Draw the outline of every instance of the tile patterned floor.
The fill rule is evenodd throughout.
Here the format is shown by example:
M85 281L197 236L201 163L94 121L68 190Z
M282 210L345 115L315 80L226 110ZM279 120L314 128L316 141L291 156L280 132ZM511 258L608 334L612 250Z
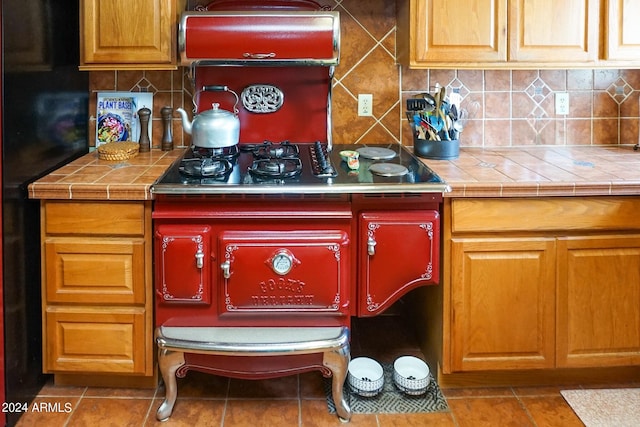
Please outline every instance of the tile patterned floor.
M560 395L561 387L450 389L442 390L451 409L447 412L420 414L354 414L350 424L342 424L335 416L328 413L320 374L316 372L263 381L237 380L191 372L179 384L179 396L172 416L168 421L161 423L155 420L155 412L164 397L164 387L152 390L110 389L79 387L58 387L48 384L41 391L35 402L46 402L50 408L60 407L60 412L27 412L18 422L18 426L76 427L131 426L252 426L373 426L377 427L398 426L478 427L485 426L549 427L554 426L570 427L583 425ZM381 361L391 361L401 354L419 354L414 338L399 316L382 316L377 318L357 320L353 326L352 356L369 355Z

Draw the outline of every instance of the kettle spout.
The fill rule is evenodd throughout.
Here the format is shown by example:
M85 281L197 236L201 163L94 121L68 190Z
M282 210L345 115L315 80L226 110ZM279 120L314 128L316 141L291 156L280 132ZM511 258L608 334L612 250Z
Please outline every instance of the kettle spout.
M189 118L187 112L183 109L178 107L175 111L181 115L182 121L183 129L187 134L191 135L192 133L192 123Z

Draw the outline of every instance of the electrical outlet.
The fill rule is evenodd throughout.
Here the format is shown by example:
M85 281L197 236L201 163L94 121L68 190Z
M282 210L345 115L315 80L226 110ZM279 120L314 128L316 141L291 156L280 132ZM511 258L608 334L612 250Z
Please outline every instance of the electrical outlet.
M566 92L560 92L555 94L555 111L556 115L569 115L569 94Z
M358 94L358 116L372 116L372 106L373 94Z
M454 89L453 89L452 93L449 96L449 104L451 105L455 105L457 110L459 111L460 110L460 106L462 99L462 97L460 93L458 88Z

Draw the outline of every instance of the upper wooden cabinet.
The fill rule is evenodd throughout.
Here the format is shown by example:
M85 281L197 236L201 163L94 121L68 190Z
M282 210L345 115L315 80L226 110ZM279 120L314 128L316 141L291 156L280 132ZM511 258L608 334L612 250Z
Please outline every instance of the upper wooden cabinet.
M81 44L80 69L177 69L177 25L180 13L184 10L186 0L81 0L80 18Z
M596 0L509 0L509 61L522 62L553 63L594 63L598 58L599 26L599 8L600 2Z
M506 35L507 17L507 0L398 0L398 46L405 57L408 52L410 64L418 68L422 66L426 67L434 63L480 62L484 63L505 62L507 57L507 39ZM408 41L408 45L401 44Z
M640 27L632 25L631 19L640 13L640 4L627 0L568 0L560 2L547 0L398 0L398 56L400 62L414 68L564 68L622 66L632 67L640 65Z
M611 61L632 61L636 63L640 62L640 27L637 22L637 19L640 14L640 2L631 0L609 0L607 3L606 16L606 30L604 59Z

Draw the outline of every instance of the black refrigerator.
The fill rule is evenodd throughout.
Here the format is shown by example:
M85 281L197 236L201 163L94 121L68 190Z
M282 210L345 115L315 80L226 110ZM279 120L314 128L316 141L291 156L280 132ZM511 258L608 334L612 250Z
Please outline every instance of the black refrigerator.
M42 373L40 228L39 201L28 199L27 188L28 184L89 151L87 134L89 79L88 73L79 71L79 0L2 0L2 194L2 271L4 338L4 384L5 402L31 402L47 379ZM7 413L6 425L15 425L20 415L16 413ZM0 424L6 423L3 417Z

